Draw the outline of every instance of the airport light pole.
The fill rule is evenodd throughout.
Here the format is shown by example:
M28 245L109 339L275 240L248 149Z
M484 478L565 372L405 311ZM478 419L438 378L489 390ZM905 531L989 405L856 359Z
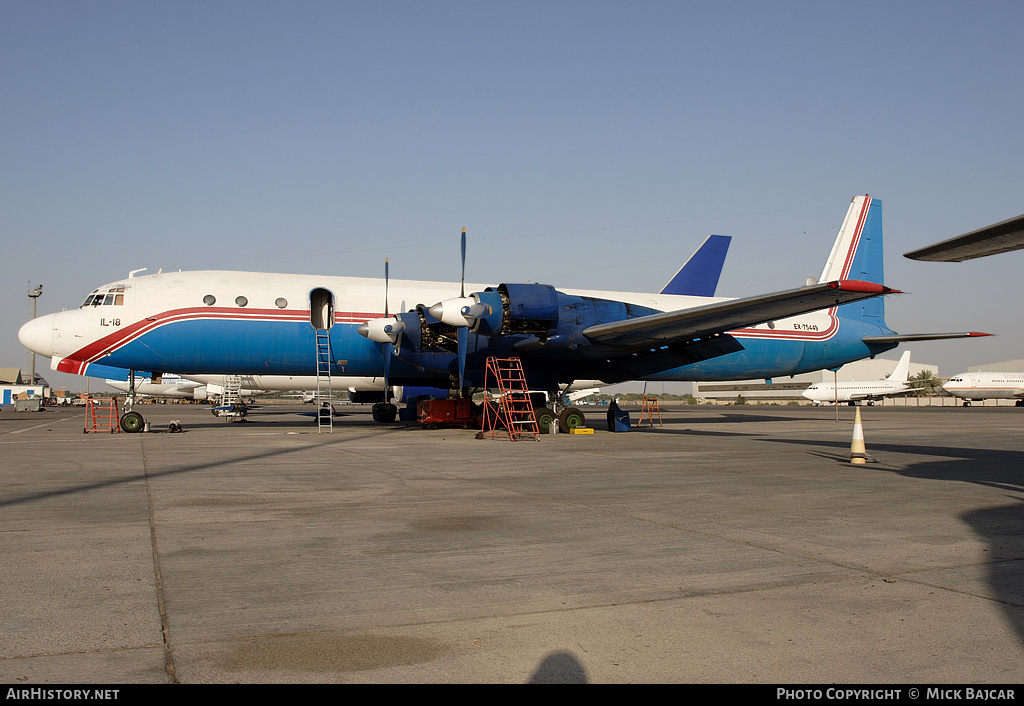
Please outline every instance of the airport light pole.
M28 296L31 301L31 320L36 319L36 307L37 299L41 296L42 290L41 284L33 288L29 280L28 287ZM36 355L34 351L30 351L30 368L31 380L30 385L34 386L36 381L35 364Z

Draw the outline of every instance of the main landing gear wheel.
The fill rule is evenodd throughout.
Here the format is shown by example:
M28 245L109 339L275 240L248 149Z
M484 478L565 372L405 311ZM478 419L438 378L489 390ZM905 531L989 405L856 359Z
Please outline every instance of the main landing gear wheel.
M382 423L393 423L397 417L398 409L396 405L388 403L375 403L371 409L372 417L375 422Z
M572 407L564 408L558 416L559 422L559 431L562 433L569 433L570 429L585 426L585 415L578 408Z
M553 421L557 420L557 416L553 410L547 407L541 407L536 410L535 414L537 423L541 434L546 434L550 433L550 428Z
M144 419L142 415L136 412L127 412L120 417L120 427L124 432L131 433L136 433L141 431L144 426Z

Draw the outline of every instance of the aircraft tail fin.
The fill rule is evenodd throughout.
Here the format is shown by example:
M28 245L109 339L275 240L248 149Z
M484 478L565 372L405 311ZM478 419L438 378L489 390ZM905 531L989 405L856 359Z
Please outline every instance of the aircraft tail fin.
M724 262L731 240L731 236L711 235L705 241L663 288L660 294L684 295L714 297Z
M905 351L901 357L896 367L891 375L885 379L889 381L900 382L907 382L909 374L910 351Z
M854 197L818 282L838 280L861 280L879 284L884 284L882 202L866 195ZM844 305L843 317L862 319L884 327L884 297Z

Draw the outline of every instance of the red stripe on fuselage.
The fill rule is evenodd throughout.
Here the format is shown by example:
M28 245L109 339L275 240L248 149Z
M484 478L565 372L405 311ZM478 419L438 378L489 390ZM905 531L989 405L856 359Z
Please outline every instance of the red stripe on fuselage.
M58 371L83 374L86 366L111 352L115 351L151 331L165 325L178 322L205 319L251 321L309 322L309 312L302 310L253 309L249 310L204 307L170 310L143 318L117 331L92 342L68 356L58 364ZM335 312L335 323L358 324L384 315L377 313L355 312Z
M871 201L870 197L865 197L861 212L858 217L858 221L855 232L853 241L848 249L846 259L843 266L841 279L847 279L856 253L866 220Z
M780 331L769 329L744 328L726 332L731 335L744 338L779 339L801 341L817 341L829 339L839 331L839 320L834 314L834 307L828 311L829 323L827 328L815 331L788 330Z

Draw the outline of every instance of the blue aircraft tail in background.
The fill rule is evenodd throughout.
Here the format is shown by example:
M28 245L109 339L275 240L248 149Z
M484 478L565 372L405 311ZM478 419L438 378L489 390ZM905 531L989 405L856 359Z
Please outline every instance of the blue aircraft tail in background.
M730 236L710 235L662 290L661 294L714 297L724 262L731 240Z

